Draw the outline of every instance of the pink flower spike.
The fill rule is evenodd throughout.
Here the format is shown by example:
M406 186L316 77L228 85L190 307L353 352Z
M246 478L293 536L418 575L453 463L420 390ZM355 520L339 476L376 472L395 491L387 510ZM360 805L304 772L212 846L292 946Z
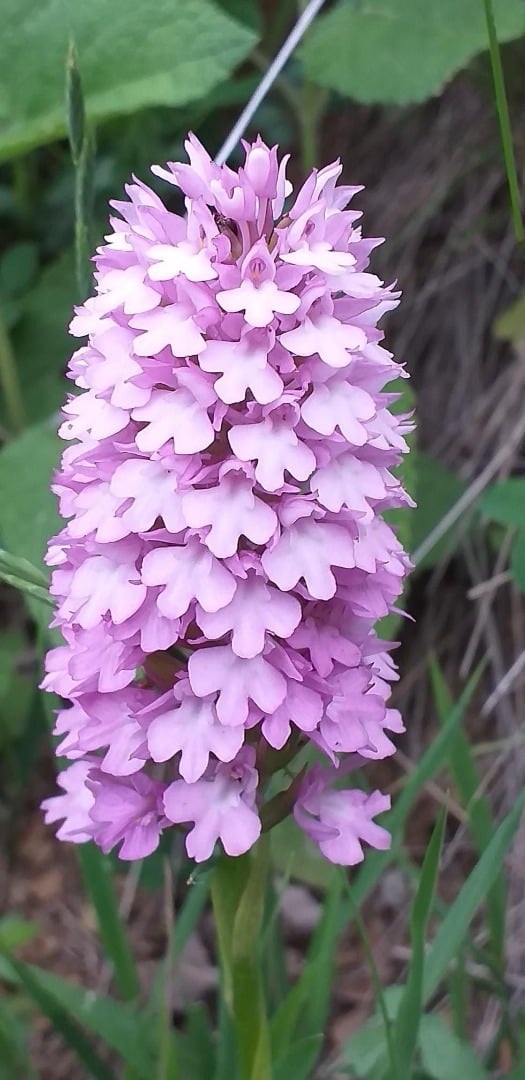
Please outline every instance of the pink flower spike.
M64 640L47 654L42 687L69 701L56 718L59 751L73 764L59 778L60 794L44 802L46 820L58 823L59 838L81 842L91 839L106 852L117 846L123 859L143 858L154 851L164 828L182 829L190 858L205 861L219 844L232 857L248 851L260 834L272 773L287 768L291 754L321 753L333 769L308 766L300 784L292 786L296 818L329 859L352 865L363 857L363 841L385 849L389 835L372 820L388 803L384 796L344 789L347 773L393 753L404 722L389 702L395 672L388 643L378 640L374 621L396 609L411 564L385 512L412 504L395 470L408 446L412 417L393 413L389 384L407 373L382 343L381 317L398 304L400 294L369 271L369 258L379 240L362 236L359 211L345 208L360 188L337 185L343 168L339 160L311 173L295 196L276 146L242 142L246 162L238 169L216 164L194 134L184 142L189 161L155 169L169 202L135 178L113 207L106 238L94 257L96 293L75 311L70 332L89 339L74 351L67 374L78 394L67 399L59 435L69 441L52 485L64 524L47 551L55 609L51 625Z

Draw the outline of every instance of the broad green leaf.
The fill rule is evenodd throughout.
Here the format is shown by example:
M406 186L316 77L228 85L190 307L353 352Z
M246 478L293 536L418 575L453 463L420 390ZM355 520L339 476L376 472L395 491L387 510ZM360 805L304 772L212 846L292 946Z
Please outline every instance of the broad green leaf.
M24 292L32 283L36 274L38 265L38 250L35 244L29 241L22 241L7 248L0 260L0 294L11 296Z
M421 0L341 0L332 10L317 20L307 38L302 53L308 79L365 103L403 104L420 102L441 91L446 82L488 46L483 6L480 0L442 0L438 3ZM499 40L506 41L519 37L525 30L525 10L522 0L495 0L494 7Z
M415 551L462 495L465 490L465 482L441 462L424 453L416 451L415 473L416 477L415 494L417 507L411 514L412 546L411 550ZM417 565L417 570L431 567L437 564L444 553L449 552L453 543L453 538L459 527L459 522L447 533Z
M493 485L485 491L480 500L480 510L490 519L502 525L520 527L525 526L525 477L513 477Z
M419 1035L419 1048L423 1066L430 1079L434 1080L488 1080L488 1074L469 1045L460 1040L439 1015L430 1014L422 1017Z
M11 555L27 560L36 568L41 565L47 540L61 526L55 504L55 496L49 491L53 467L57 466L61 445L52 422L44 422L31 428L5 446L0 453L0 537Z
M3 448L0 454L0 540L11 555L27 560L36 570L41 564L48 538L59 530L60 524L55 504L55 497L50 490L52 469L58 464L60 444L52 423L46 422L30 428ZM50 609L39 599L27 595L27 605L39 628L44 632L50 620Z
M78 345L68 334L67 330L72 314L73 305L78 298L75 280L75 262L73 252L68 251L43 269L29 293L23 299L23 313L12 332L11 339L20 381L23 387L25 408L30 422L42 419L51 415L63 404L67 392L73 389L72 385L64 376L67 359Z
M377 1012L344 1043L338 1062L338 1072L355 1077L373 1080L387 1080L388 1060L383 1019ZM395 1022L403 995L403 987L392 986L385 989L384 998L389 1021ZM394 1080L391 1076L388 1080Z
M525 339L525 291L504 311L497 317L493 325L493 331L494 335L497 339L510 342L515 346L519 346Z
M411 955L406 984L397 1017L394 1032L396 1055L396 1073L401 1078L410 1075L413 1056L416 1048L422 1009L422 998L424 963L427 927L431 911L438 874L447 811L443 808L437 820L422 864L417 892L413 903L410 920L410 937Z
M39 932L39 928L38 924L26 920L14 912L4 915L0 920L0 949L12 952L31 941Z
M478 862L462 887L456 899L449 909L441 924L426 958L424 979L423 1000L428 1001L435 992L446 972L449 963L454 957L463 941L473 916L489 891L501 870L504 859L511 844L525 806L525 792L522 792L508 815L499 826Z
M514 581L520 590L525 591L525 529L521 529L515 537L512 547L510 561L510 567Z
M16 781L14 763L17 754L12 744L24 730L31 702L35 692L32 679L28 674L24 675L19 669L19 659L27 650L27 637L21 628L5 629L0 636L0 751L7 746L11 749L7 763L10 783ZM4 921L0 920L0 940Z
M256 42L256 34L209 0L148 0L138 5L127 0L89 0L43 0L36 8L33 0L3 0L0 48L0 159L14 156L65 134L64 72L69 40L74 39L83 85L88 121L101 121L108 117L128 114L150 105L181 106L200 98L225 79L246 56Z

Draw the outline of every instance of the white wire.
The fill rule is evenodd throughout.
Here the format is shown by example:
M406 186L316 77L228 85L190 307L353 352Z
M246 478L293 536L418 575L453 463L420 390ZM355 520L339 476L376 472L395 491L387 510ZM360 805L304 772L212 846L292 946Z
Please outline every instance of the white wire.
M215 161L220 165L226 162L244 133L254 115L268 93L293 51L300 41L309 26L323 5L324 0L310 0L266 72L216 156Z

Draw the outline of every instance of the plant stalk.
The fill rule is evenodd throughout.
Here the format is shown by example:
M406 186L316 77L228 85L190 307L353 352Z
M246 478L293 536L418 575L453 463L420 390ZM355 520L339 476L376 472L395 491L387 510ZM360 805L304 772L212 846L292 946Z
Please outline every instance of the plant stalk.
M223 979L223 988L226 1005L232 1017L237 1043L241 1080L272 1080L270 1041L259 949L269 857L268 837L262 836L250 853L234 858L223 855L213 873L211 890Z

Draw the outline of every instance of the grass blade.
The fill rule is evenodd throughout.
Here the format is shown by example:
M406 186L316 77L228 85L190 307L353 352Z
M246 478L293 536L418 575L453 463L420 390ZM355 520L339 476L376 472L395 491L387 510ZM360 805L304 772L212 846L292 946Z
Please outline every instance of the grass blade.
M411 957L407 979L395 1025L396 1075L401 1080L411 1074L412 1061L416 1047L422 1012L423 980L425 956L425 947L427 927L437 881L447 811L443 808L439 815L423 861L418 889L412 907L410 922Z
M512 219L516 239L519 244L523 244L525 240L519 186L513 145L509 113L501 55L496 28L492 0L483 0L488 37L494 88L494 93L502 146L503 156L508 185Z
M468 815L470 831L478 853L483 853L495 831L495 825L489 802L483 793L479 775L471 748L460 721L450 746L448 763L461 803ZM504 949L506 901L504 876L500 872L487 895L487 919L490 931L492 959L501 977L505 966ZM434 696L440 720L443 726L453 706L452 699L437 660L433 657L430 662L430 667Z
M49 1019L55 1030L76 1054L86 1071L87 1076L92 1077L96 1080L114 1080L114 1076L75 1021L71 1017L68 1011L45 986L41 977L41 973L7 954L2 955L13 970L28 996Z
M512 809L496 831L477 864L462 887L456 899L442 922L426 958L423 985L423 999L425 1003L432 997L446 972L449 963L456 954L461 945L472 918L499 874L505 856L511 843L525 805L525 792L522 792Z
M342 874L348 898L353 908L353 918L360 937L368 966L374 991L375 1001L383 1026L385 1044L392 1080L396 1080L397 1074L396 1056L392 1034L392 1024L388 1012L387 1005L381 982L364 923L361 916L359 908L354 901L350 884L343 870Z
M136 999L141 989L125 925L120 915L109 862L103 854L92 844L79 845L78 856L86 889L95 910L101 938L107 956L113 967L115 980L122 997L129 1001Z
M408 816L418 796L424 787L446 764L450 745L467 707L477 687L484 667L480 666L472 675L450 713L447 720L424 754L419 763L407 777L404 787L386 821L387 826L392 834L392 847L389 852L369 853L362 867L356 876L352 886L353 899L357 904L361 904L371 891L388 864L396 859L401 843L403 829Z

